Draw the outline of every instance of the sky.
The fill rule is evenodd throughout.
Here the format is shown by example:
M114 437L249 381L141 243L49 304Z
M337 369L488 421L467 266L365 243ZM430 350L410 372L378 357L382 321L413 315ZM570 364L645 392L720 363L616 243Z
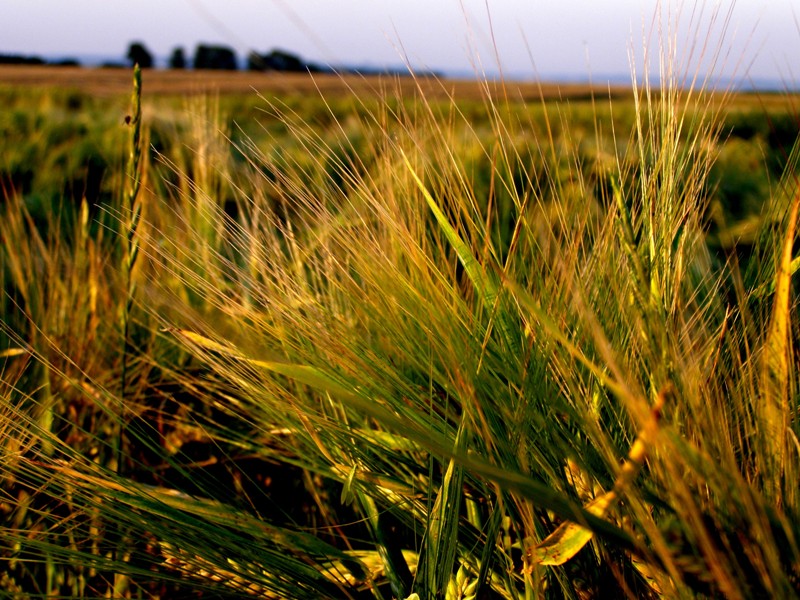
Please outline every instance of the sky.
M232 47L243 58L250 49L265 52L278 47L320 64L385 67L405 65L451 74L502 73L515 78L547 78L586 79L592 76L630 76L632 60L641 74L644 42L652 58L658 55L659 28L663 40L673 31L679 71L712 71L723 78L733 76L775 80L796 86L800 81L800 3L795 0L684 1L656 0L223 0L1 0L0 5L0 52L63 57L95 55L123 59L130 41L141 41L158 57L167 57L176 46L183 46L190 58L198 42L218 43ZM655 59L650 70L658 70Z

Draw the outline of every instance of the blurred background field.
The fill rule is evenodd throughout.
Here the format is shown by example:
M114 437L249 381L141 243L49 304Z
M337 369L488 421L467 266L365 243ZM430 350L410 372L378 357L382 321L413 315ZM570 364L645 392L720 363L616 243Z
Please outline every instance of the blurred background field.
M268 102L279 101L302 118L337 137L340 121L362 119L385 100L411 103L415 96L447 108L452 98L478 131L490 132L490 114L484 109L487 98L503 102L510 117L524 124L532 139L545 140L550 125L569 130L557 135L564 157L576 151L587 165L605 159L598 149L612 148L614 132L627 136L633 124L634 107L630 87L593 87L586 84L455 81L424 78L319 74L154 70L145 72L145 112L153 150L180 165L193 150L199 128L210 127L219 139L226 168L244 167L247 161L238 139L268 152L295 145L283 126L268 114ZM84 195L91 204L108 203L120 187L119 173L125 153L123 121L129 104L130 74L126 69L114 69L0 65L0 96L6 109L0 118L2 178L7 193L19 193L31 207L77 204ZM723 108L722 123L714 141L718 154L708 182L708 195L729 226L757 216L774 183L781 177L799 129L796 96L778 92L735 93ZM371 147L352 145L362 161Z

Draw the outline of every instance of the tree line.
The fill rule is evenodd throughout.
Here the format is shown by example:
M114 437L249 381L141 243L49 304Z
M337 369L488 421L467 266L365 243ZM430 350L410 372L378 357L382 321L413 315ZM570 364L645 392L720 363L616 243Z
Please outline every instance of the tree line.
M168 60L168 67L172 69L183 69L191 67L195 69L236 70L240 67L236 53L232 48L222 45L199 44L196 48L191 62L187 57L183 47L176 47L172 52ZM267 53L261 54L252 50L247 56L245 69L253 71L265 71L269 70L291 72L321 71L328 70L316 64L307 62L296 55L282 50L275 49ZM138 63L141 68L150 68L154 66L154 57L142 42L131 42L126 57L132 65Z
M306 72L320 73L325 72L372 74L408 75L408 69L391 69L355 67L332 67L306 61L296 54L279 49L274 49L264 54L254 51L249 52L242 66L235 52L230 46L201 43L196 46L193 56L189 57L183 47L175 47L168 58L167 69L185 69L238 70L242 67L251 71ZM100 67L123 67L137 64L142 68L146 69L155 67L155 57L142 41L134 41L129 44L125 58L128 62L103 62ZM80 66L80 61L74 58L49 61L37 56L28 56L13 54L0 54L0 64L41 65ZM438 76L437 71L415 71L415 76Z
M232 48L222 45L205 44L201 43L195 49L194 54L190 59L182 47L174 48L168 59L167 67L171 69L188 69L238 70L240 66L236 53ZM245 69L253 71L316 72L327 71L331 69L312 63L306 62L297 55L278 49L262 54L252 50L246 58ZM80 60L73 58L51 61L38 56L15 54L0 54L0 64L68 66L81 66ZM142 68L151 68L155 66L154 56L141 41L130 42L126 56L129 65L138 64ZM104 62L101 67L122 67L127 65L121 62Z

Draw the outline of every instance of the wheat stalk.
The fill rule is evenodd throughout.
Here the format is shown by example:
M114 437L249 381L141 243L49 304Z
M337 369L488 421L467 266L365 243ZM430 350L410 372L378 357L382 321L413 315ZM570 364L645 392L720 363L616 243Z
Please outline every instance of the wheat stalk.
M139 246L139 241L137 233L141 216L142 205L139 196L142 171L141 102L141 70L138 64L134 64L131 114L126 119L126 124L130 127L129 150L127 169L126 188L123 201L122 212L124 241L121 268L124 284L124 303L121 314L122 345L120 391L118 406L118 435L116 441L114 464L117 475L122 475L124 470L126 427L125 407L132 345L130 340L131 314L136 288L133 272L137 261ZM116 573L114 580L114 597L125 596L129 584L129 577L122 573ZM124 560L124 535L119 531L120 537L116 551L118 560Z

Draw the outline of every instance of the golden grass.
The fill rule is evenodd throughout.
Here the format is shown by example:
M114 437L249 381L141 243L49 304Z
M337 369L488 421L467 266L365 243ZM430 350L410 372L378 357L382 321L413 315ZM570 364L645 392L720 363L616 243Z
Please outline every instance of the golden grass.
M724 286L739 272L715 260L705 243L706 183L719 129L723 130L723 100L666 90L613 104L614 117L630 107L625 125L610 121L586 97L608 98L610 90L580 86L241 73L146 71L144 92L167 100L192 92L264 96L265 138L241 143L252 170L235 170L227 153L207 150L225 142L225 124L191 101L192 127L162 130L163 164L175 170L160 187L158 162L143 161L145 206L140 230L128 224L124 185L109 209L123 217L119 229L141 242L137 294L116 260L94 266L91 251L120 259L131 255L131 238L89 237L87 202L68 237L34 238L21 195L0 224L1 258L8 256L8 285L28 312L6 327L11 359L24 344L40 355L41 369L0 383L37 396L0 402L0 426L17 445L42 437L42 450L14 454L16 465L0 473L15 484L9 493L3 554L35 557L11 575L31 584L56 569L77 581L68 593L145 597L153 579L190 581L195 586L296 597L345 597L375 586L398 598L484 596L500 597L787 597L798 589L797 504L792 470L763 472L775 453L742 438L759 425L758 403L794 390L790 309L793 230L763 233L779 274L766 273L731 301ZM74 88L88 94L128 95L128 70L0 68L28 89ZM212 460L231 469L220 475L176 448L195 440L187 431L200 432ZM288 469L304 471L300 495L274 494L267 480ZM612 127L613 150L606 170L594 169L604 126ZM126 431L127 470L114 469L114 436ZM597 140L581 147L580 112L594 119ZM546 110L505 110L505 98L547 102ZM288 497L314 517L281 516ZM98 343L84 338L76 324L97 322ZM483 122L456 102L482 100ZM771 303L750 291L771 282L777 290ZM199 149L181 162L169 153L185 144ZM99 569L109 581L82 582L87 567ZM352 114L326 99L356 97ZM112 317L131 310L131 336ZM281 104L289 93L322 101ZM41 588L55 596L68 587L54 581ZM779 414L788 439L798 425ZM783 438L787 466L798 455ZM746 318L764 335L748 337ZM100 292L80 294L89 278ZM112 409L116 400L127 402L125 415ZM739 96L745 110L760 98ZM101 552L124 544L131 553ZM62 319L73 328L56 337ZM319 125L327 108L333 123Z

